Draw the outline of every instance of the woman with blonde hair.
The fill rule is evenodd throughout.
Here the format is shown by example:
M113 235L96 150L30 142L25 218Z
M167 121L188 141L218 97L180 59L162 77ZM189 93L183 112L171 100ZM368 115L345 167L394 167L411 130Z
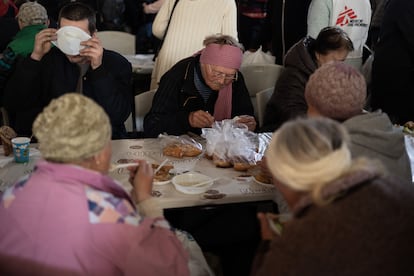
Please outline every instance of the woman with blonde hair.
M410 275L414 273L414 269L411 264L414 253L412 249L414 225L414 187L391 176L385 176L383 167L377 163L362 157L352 161L348 145L348 135L346 129L340 124L328 118L311 118L296 120L286 123L274 134L266 154L268 167L273 176L273 182L286 200L292 211L292 218L281 223L275 215L259 213L263 241L259 249L253 266L252 275Z

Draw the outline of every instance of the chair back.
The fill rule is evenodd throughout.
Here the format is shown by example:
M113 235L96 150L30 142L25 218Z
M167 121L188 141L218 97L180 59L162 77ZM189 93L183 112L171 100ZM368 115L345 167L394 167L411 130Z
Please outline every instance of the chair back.
M135 44L135 35L126 32L116 31L100 31L96 33L98 37L101 41L104 48L110 50L117 52L123 55L136 55Z
M273 93L274 89L274 87L270 87L261 91L256 94L257 108L257 115L259 123L259 127L262 127L263 125L264 117L266 106Z
M152 105L152 101L154 96L156 92L156 88L139 94L135 96L135 115L136 127L136 131L140 132L144 131L143 122L144 124L144 118L146 114L150 111Z
M125 127L127 132L133 132L134 130L133 122L132 117L132 112L131 112L128 117L124 123Z
M258 92L270 87L275 87L276 82L284 68L283 66L276 64L250 64L252 65L241 66L240 71L244 77L245 83L251 97L254 97Z
M278 79L284 68L283 66L276 64L249 64L240 68L240 72L241 72L244 78L246 86L249 92L252 103L255 113L256 118L258 118L258 114L256 96L258 92L271 87L275 86Z

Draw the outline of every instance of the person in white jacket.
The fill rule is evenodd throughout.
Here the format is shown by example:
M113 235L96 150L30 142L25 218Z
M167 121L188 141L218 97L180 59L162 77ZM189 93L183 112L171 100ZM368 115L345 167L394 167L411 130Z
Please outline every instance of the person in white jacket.
M157 88L162 75L172 67L176 63L182 59L194 54L203 48L203 41L207 36L220 33L224 35L229 35L233 37L237 37L237 8L234 0L179 0L171 18L170 24L166 35L165 34L168 23L174 4L176 0L166 0L154 19L152 30L154 35L161 39L165 36L163 44L156 59L154 69L152 73L151 89Z
M345 31L353 42L354 50L348 54L346 62L352 65L358 69L360 69L362 65L362 60L363 48L367 39L368 35L369 26L371 18L371 6L369 0L312 0L308 12L307 25L308 23L308 35L314 38L318 35L321 29L327 26L335 26L339 27Z

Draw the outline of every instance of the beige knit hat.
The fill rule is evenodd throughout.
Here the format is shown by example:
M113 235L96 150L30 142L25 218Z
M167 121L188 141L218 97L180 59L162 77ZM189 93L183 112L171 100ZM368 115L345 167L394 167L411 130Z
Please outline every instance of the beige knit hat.
M26 26L32 25L45 24L47 23L48 17L46 9L43 6L36 2L26 2L20 6L19 11L17 15L18 20L23 24Z
M39 144L39 149L46 160L65 163L73 161L80 161L93 156L101 151L111 139L111 127L109 119L107 115L103 109L91 99L76 93L68 93L52 101L37 117L33 125L33 133L38 140Z
M305 97L308 105L312 106L322 115L333 119L344 120L361 113L366 103L366 83L363 75L350 65L342 62L332 62L321 66L310 76L305 89Z

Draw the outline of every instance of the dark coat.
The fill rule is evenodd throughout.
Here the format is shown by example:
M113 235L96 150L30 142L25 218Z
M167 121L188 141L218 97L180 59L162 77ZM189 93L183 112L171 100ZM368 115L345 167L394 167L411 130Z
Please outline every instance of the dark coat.
M269 3L269 13L267 19L268 21L266 25L268 29L266 32L268 35L267 41L271 41L272 45L271 49L276 58L276 63L282 65L284 61L284 56L291 47L300 40L307 35L307 16L308 10L311 0L291 0L287 1L283 0L271 0Z
M54 47L38 62L29 57L20 61L7 83L4 96L4 105L10 115L12 126L19 135L31 135L32 123L36 117L51 100L69 92L76 92L80 70L78 65L71 63L59 49ZM124 123L131 111L132 100L131 87L132 70L129 62L119 54L108 50L104 50L102 65L95 70L89 69L83 77L83 94L89 97L101 105L108 115L112 124L113 139L124 138L126 134Z
M324 189L323 193L326 198L335 197L334 201L321 207L312 204L310 198L305 198L294 207L293 214L293 219L285 224L281 236L277 236L272 242L262 242L261 251L256 257L252 275L387 275L414 275L414 267L412 263L414 256L414 185L398 178L382 177L376 168L372 167L366 170L359 170L330 184L329 189Z
M317 64L310 52L309 48L309 44L313 39L308 37L301 40L293 46L292 46L286 56L285 63L285 68L281 74L277 82L272 96L267 104L265 112L263 126L261 130L272 132L281 126L284 122L306 114L307 110L307 106L304 94L306 84L310 76L317 68Z
M375 51L374 60L372 66L372 81L371 104L374 110L379 108L388 114L393 122L401 124L414 119L414 110L413 106L414 98L414 18L414 2L403 0L390 0L386 8L381 27L379 40L376 46Z
M194 71L196 66L199 66L199 55L195 57L190 57L182 60L175 65L167 72L162 77L158 88L155 94L150 112L145 116L144 123L144 132L146 137L156 137L161 133L165 132L171 135L181 135L190 131L199 134L201 133L201 129L191 127L188 120L190 112L201 110L205 110L214 115L214 106L219 93L212 93L206 103L196 88L194 82ZM239 71L238 74L238 79L232 83L232 117L242 115L249 115L254 116L254 112L251 100L242 75Z

